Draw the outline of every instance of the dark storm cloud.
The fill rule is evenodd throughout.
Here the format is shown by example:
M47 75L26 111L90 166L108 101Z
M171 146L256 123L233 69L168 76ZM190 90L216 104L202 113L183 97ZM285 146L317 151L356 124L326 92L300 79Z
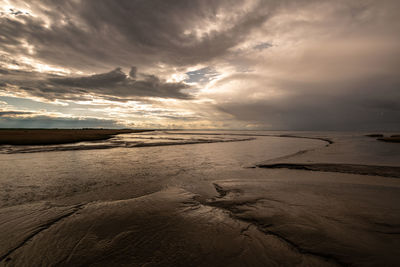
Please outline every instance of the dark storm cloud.
M266 31L281 35L282 43L293 44L283 47L278 44L266 49L265 57L238 59L241 64L249 62L249 68L255 68L254 74L250 73L233 74L216 82L217 90L227 84L233 84L235 90L229 90L233 96L229 99L219 98L217 106L220 110L233 115L235 119L267 129L314 130L388 130L396 131L400 130L400 37L397 33L400 28L399 12L400 1L337 1L327 2L321 1L295 10L291 9L273 23L267 25Z
M263 102L249 103L230 103L220 105L220 110L234 115L237 119L257 125L262 129L277 130L316 130L339 131L365 131L369 130L382 131L399 131L400 111L391 109L374 109L354 105L359 104L355 101L350 102L342 98L336 97L328 100L314 99L320 103L312 104L289 106L293 103L267 103ZM305 102L312 101L308 98Z
M191 96L180 91L183 89L187 89L190 87L183 83L167 83L161 80L157 77L153 75L147 75L141 74L141 79L136 80L136 67L132 67L130 71L130 75L129 77L119 68L109 72L90 76L71 78L53 78L48 80L55 85L61 85L70 88L77 88L83 90L87 89L91 92L99 94L114 95L114 96L127 97L139 96L148 97L174 98L187 99Z
M21 48L22 40L26 40L36 51L35 57L54 64L75 68L84 68L94 70L103 70L113 65L127 67L133 61L140 65L156 62L178 65L194 64L212 59L220 56L248 35L251 29L260 25L270 16L268 11L261 12L257 9L252 10L235 21L224 21L223 29L214 30L204 33L200 38L190 30L204 27L206 23L213 23L219 13L235 14L234 10L246 1L222 1L200 0L192 1L180 0L171 2L161 0L143 1L135 0L114 1L108 0L102 1L89 0L85 1L38 1L33 11L46 16L50 21L48 26L41 18L25 14L18 15L19 21L1 16L0 38L0 47L5 51L12 53L29 53ZM274 5L270 5L268 10L272 10Z
M33 112L17 111L0 111L0 117L12 117L18 115L26 115L33 114Z
M102 96L114 101L125 101L130 98L145 97L171 98L184 99L191 99L190 95L180 90L191 88L184 83L165 82L156 76L145 74L139 74L136 80L136 67L132 67L128 77L119 67L109 72L88 76L72 77L68 77L53 75L39 74L32 72L25 72L8 70L8 75L3 75L4 84L0 87L7 88L7 86L17 86L19 91L25 92L32 96L35 96L51 100L59 99L70 100L85 100L88 94ZM25 78L20 79L23 73Z
M238 120L257 124L266 129L307 130L359 130L394 131L399 130L400 114L400 81L399 77L378 76L363 80L348 82L339 81L328 84L310 81L301 83L297 81L293 84L289 81L280 81L282 86L290 84L291 90L286 91L286 95L281 97L271 97L270 99L250 100L243 102L232 101L218 104L218 109L232 115Z
M62 85L73 87L89 88L98 87L105 87L112 86L124 82L128 77L122 72L120 68L115 69L115 70L105 73L88 76L72 78L69 77L65 78L56 78L50 79L51 82Z
M7 70L3 69L0 68L0 74L8 74L9 72Z

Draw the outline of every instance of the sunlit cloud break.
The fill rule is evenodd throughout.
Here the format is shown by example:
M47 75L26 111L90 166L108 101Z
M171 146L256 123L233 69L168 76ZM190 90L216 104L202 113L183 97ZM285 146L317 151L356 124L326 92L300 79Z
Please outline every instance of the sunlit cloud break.
M0 6L0 127L84 127L85 120L90 127L172 128L302 130L399 130L400 112L400 70L399 1L390 0L378 1L259 1L255 0L219 1L148 1L72 1L55 3L47 1L3 1Z

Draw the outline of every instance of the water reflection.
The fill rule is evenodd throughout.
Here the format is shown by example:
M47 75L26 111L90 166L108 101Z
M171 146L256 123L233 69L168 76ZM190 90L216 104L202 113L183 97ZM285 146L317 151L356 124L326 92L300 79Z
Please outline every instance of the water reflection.
M323 146L325 142L317 140L258 136L247 141L233 142L225 141L242 140L243 136L234 136L170 134L162 133L132 134L118 136L106 142L112 143L119 142L133 143L137 142L158 143L175 142L182 144L194 141L200 144L139 147L130 147L122 146L109 149L57 151L33 153L0 154L0 167L1 171L0 182L0 206L6 206L47 199L67 197L98 190L108 190L105 195L93 197L93 199L116 195L113 186L127 186L122 189L132 195L138 195L173 184L194 186L198 181L215 177L228 170L234 175L247 167L264 160L279 157L302 150ZM225 142L215 142L220 140Z

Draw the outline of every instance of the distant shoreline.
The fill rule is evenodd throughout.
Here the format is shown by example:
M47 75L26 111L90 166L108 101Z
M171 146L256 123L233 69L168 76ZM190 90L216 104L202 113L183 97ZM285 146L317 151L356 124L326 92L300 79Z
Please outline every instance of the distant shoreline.
M151 131L154 130L144 130L122 129L0 129L0 145L44 145L65 144L86 141L92 141L107 140L115 135L129 133L135 133Z

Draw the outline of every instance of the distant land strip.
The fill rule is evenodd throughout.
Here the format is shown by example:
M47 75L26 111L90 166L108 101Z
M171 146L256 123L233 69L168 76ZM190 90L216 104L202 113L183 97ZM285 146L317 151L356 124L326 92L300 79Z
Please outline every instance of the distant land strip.
M392 135L394 136L386 137L378 138L377 140L386 142L399 143L400 143L400 136L398 135Z
M63 144L88 141L106 140L118 134L133 133L137 133L149 131L154 131L152 130L144 130L122 129L0 129L0 145L44 145Z
M400 143L400 135L398 134L393 135L389 136L386 136L382 134L368 134L365 136L370 137L377 138L376 140L380 141L396 143Z
M273 164L263 164L257 165L257 167L264 168L269 168L274 169L281 168L292 169L313 171L332 172L346 173L364 175L380 176L387 177L400 178L400 167L392 166L367 165L349 164L320 163L307 164L297 163L275 163Z

